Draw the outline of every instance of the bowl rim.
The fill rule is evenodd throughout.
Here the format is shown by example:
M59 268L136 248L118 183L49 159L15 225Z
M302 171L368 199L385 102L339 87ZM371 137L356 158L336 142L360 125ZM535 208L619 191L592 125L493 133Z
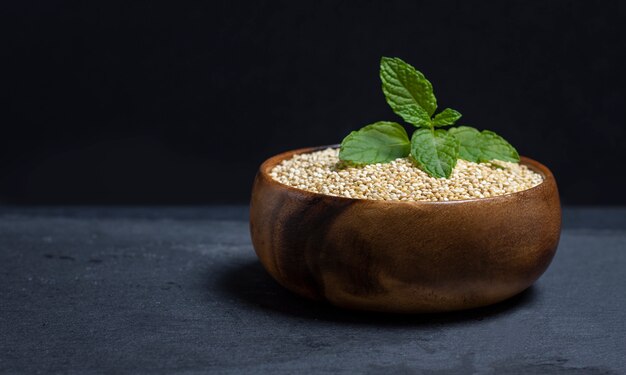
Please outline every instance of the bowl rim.
M314 198L320 198L333 199L354 202L365 202L377 204L398 204L421 205L438 205L442 206L455 205L480 202L493 202L506 201L522 195L531 194L548 188L548 185L556 186L556 182L552 173L546 166L535 160L525 156L520 156L520 163L526 166L543 177L543 181L534 187L516 192L490 197L443 201L411 201L389 200L381 200L354 198L330 195L304 190L287 185L275 180L269 175L269 171L275 166L281 162L295 155L313 152L330 148L339 148L340 144L333 144L331 145L307 147L283 152L270 157L261 164L258 170L258 174L265 182L278 188Z

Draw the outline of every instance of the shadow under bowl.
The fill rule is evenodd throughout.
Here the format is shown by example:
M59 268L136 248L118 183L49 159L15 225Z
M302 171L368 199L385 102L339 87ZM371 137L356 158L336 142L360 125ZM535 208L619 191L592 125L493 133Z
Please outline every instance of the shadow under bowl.
M274 166L294 155L327 148L317 147L285 152L266 160L261 166L254 182L250 210L250 227L253 246L262 264L272 277L285 287L303 296L319 300L324 299L340 307L363 310L410 313L451 311L481 307L507 299L526 289L544 273L554 256L560 236L561 210L556 182L548 168L530 158L522 157L520 162L543 176L543 182L530 189L510 194L488 198L442 202L411 202L353 199L319 194L290 187L272 179L268 174Z

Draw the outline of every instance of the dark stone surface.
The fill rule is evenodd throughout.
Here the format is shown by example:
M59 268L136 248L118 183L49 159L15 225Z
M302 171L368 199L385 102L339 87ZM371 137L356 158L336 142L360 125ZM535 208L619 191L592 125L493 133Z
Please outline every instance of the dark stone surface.
M208 207L202 208L4 208L0 213L0 371L27 373L47 372L64 373L114 372L123 373L183 372L188 373L340 373L449 374L460 373L499 374L626 374L626 209L566 209L561 244L550 269L532 288L512 299L488 308L451 314L407 316L371 314L345 311L296 297L274 283L259 265L250 244L246 207Z

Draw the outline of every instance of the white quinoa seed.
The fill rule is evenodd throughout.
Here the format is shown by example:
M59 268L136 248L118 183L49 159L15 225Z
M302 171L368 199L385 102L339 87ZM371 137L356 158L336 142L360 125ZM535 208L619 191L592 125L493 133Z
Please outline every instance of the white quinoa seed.
M270 176L280 183L307 191L329 195L360 199L407 201L447 201L493 197L526 190L540 184L543 180L541 175L520 164L497 161L502 168L498 168L489 163L477 163L459 160L449 179L431 177L414 165L410 158L399 158L389 163L360 166L342 167L338 157L339 149L328 148L320 151L295 155L290 159L284 160L270 171Z

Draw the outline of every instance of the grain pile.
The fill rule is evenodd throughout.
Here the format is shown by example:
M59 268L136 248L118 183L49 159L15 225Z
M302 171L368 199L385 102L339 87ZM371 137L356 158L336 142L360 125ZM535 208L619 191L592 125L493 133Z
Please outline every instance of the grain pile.
M344 166L338 158L338 149L330 149L297 155L290 159L283 161L269 172L271 177L281 183L297 188L322 194L360 199L413 201L446 201L492 197L517 192L531 188L543 182L542 176L520 164L497 161L498 167L489 163L476 163L459 160L449 179L431 177L415 166L410 158L399 158L389 163L360 166Z

